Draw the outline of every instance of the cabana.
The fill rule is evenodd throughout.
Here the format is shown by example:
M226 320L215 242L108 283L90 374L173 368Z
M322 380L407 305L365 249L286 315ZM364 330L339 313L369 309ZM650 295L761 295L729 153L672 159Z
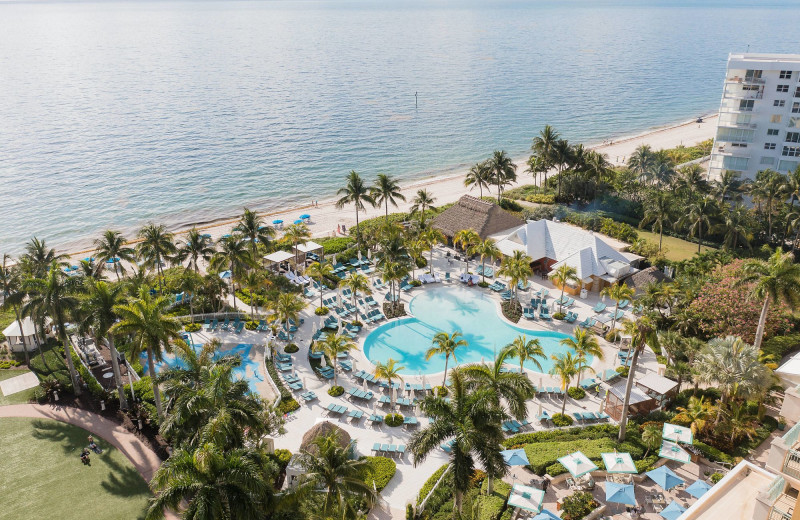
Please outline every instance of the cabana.
M629 402L629 416L644 415L665 406L676 393L677 383L672 380L654 373L648 373L634 381ZM621 421L622 411L627 381L623 379L609 388L606 397L604 406L605 412L616 421Z
M508 505L517 508L525 510L530 512L537 513L541 510L545 493L543 490L520 484L514 484L508 499Z
M296 250L299 254L300 258L304 260L309 258L315 261L321 261L324 257L324 246L312 241L308 241L297 245Z
M267 268L271 268L272 266L279 265L284 262L294 263L295 256L291 253L284 251L277 251L263 257Z
M39 339L36 333L36 328L30 317L26 317L21 320L22 324L22 332L16 320L3 330L3 334L7 339L10 347L13 352L23 352L23 338L29 352L35 350ZM48 326L51 322L50 318L46 318L45 326Z

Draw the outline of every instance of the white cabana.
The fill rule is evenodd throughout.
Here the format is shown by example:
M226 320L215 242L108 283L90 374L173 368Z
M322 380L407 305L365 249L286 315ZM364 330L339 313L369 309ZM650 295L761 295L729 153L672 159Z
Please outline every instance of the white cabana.
M297 245L298 252L303 253L314 252L319 250L323 250L323 246L315 242L311 241L307 241L307 242Z
M285 251L277 251L263 257L267 261L268 265L279 264L288 260L292 260L293 261L295 257L292 253Z
M36 328L30 317L26 317L22 319L22 332L16 320L3 330L3 334L7 339L12 351L17 352L23 352L23 343L22 338L24 338L29 351L36 349ZM48 318L46 318L45 326L49 325L52 321Z

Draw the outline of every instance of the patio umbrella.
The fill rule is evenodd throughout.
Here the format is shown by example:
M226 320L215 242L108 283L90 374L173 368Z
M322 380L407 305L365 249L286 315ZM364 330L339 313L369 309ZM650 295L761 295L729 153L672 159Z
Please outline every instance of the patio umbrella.
M392 385L391 403L392 407L394 407L397 397L397 388Z
M561 520L559 516L544 508L542 511L532 518L532 520Z
M685 491L695 498L699 498L703 496L706 492L710 490L712 486L704 481L702 480L697 480L692 484L685 489Z
M542 415L543 409L541 401L539 401L538 406L538 410L537 417L541 417Z
M362 390L367 391L367 381L368 380L364 379L362 381Z
M302 224L304 220L298 219L294 221L294 224Z
M659 513L662 517L668 520L677 520L683 513L686 509L673 500Z
M220 273L219 272L219 277L222 279L227 279L231 277L231 271L227 270Z
M307 381L305 377L303 379L303 387L307 389L307 383L306 385Z
M300 219L310 219L310 215L308 214L302 214L301 216L300 214Z
M512 489L507 502L509 506L515 507L536 513L540 511L545 493L543 490L520 484L515 484Z
M645 473L649 477L664 490L668 490L680 484L684 483L684 480L679 477L665 465L664 465Z
M693 440L693 435L691 429L689 428L668 423L664 423L663 427L662 438L677 443L692 444Z
M612 482L606 482L605 486L606 490L606 502L623 504L632 506L636 505L634 484L623 484Z
M522 466L530 464L524 449L510 449L508 450L504 450L500 452L503 457L507 466Z
M691 455L685 450L677 444L663 439L662 444L658 456L683 463L687 463L691 461Z
M576 478L599 468L581 452L579 451L560 458L557 460Z
M635 464L630 454L626 452L622 453L612 452L614 453L601 453L601 457L608 473L637 473Z
M278 225L283 223L283 220L279 219L276 219L272 221L272 223Z

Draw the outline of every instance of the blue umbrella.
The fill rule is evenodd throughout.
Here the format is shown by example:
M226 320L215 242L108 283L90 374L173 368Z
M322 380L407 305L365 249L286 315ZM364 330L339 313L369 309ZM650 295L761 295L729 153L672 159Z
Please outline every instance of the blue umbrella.
M116 257L111 257L113 258L109 258L106 262L111 264L116 263L120 261L120 258Z
M697 480L692 484L685 489L685 491L695 498L699 498L704 495L707 491L711 489L711 485L702 480Z
M308 214L302 214L301 216L300 214L300 219L310 219L310 215Z
M304 221L299 219L294 221L294 224L302 224L303 222Z
M519 466L528 465L529 463L526 453L524 449L511 449L509 450L504 450L500 452L508 466Z
M677 476L674 472L664 465L657 468L646 473L648 477L649 477L665 490L668 490L680 484L684 483L684 480Z
M83 259L83 260L87 262L92 263L96 260L95 259L94 257L87 257Z
M665 507L659 514L664 518L668 520L677 520L686 509L673 500L670 504Z
M271 222L274 224L282 224L283 222L284 221L280 219L276 219Z
M606 501L609 502L618 503L628 505L636 505L635 492L633 484L624 484L606 481Z
M229 270L227 270L220 273L219 274L220 278L225 279L230 278L231 276L231 271Z
M225 234L220 238L230 238L231 236L231 234Z
M534 516L532 520L561 520L559 516L544 508L541 512Z

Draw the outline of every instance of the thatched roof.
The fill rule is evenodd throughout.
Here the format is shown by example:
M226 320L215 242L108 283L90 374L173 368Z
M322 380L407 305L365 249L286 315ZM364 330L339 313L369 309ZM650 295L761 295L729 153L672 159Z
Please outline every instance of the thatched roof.
M300 451L307 451L314 452L316 448L313 443L315 438L322 436L326 436L333 432L337 432L339 443L343 448L348 446L351 442L351 438L345 430L328 421L324 421L316 424L304 434L300 447Z
M446 236L451 238L459 231L466 229L474 229L482 239L499 232L522 226L525 222L521 219L500 208L497 204L487 202L475 197L465 195L460 198L458 202L435 217L432 222L433 227L440 230Z
M664 282L672 282L671 278L665 274L655 266L652 266L635 273L624 280L624 283L635 290L636 294L640 294L643 293L648 285Z

